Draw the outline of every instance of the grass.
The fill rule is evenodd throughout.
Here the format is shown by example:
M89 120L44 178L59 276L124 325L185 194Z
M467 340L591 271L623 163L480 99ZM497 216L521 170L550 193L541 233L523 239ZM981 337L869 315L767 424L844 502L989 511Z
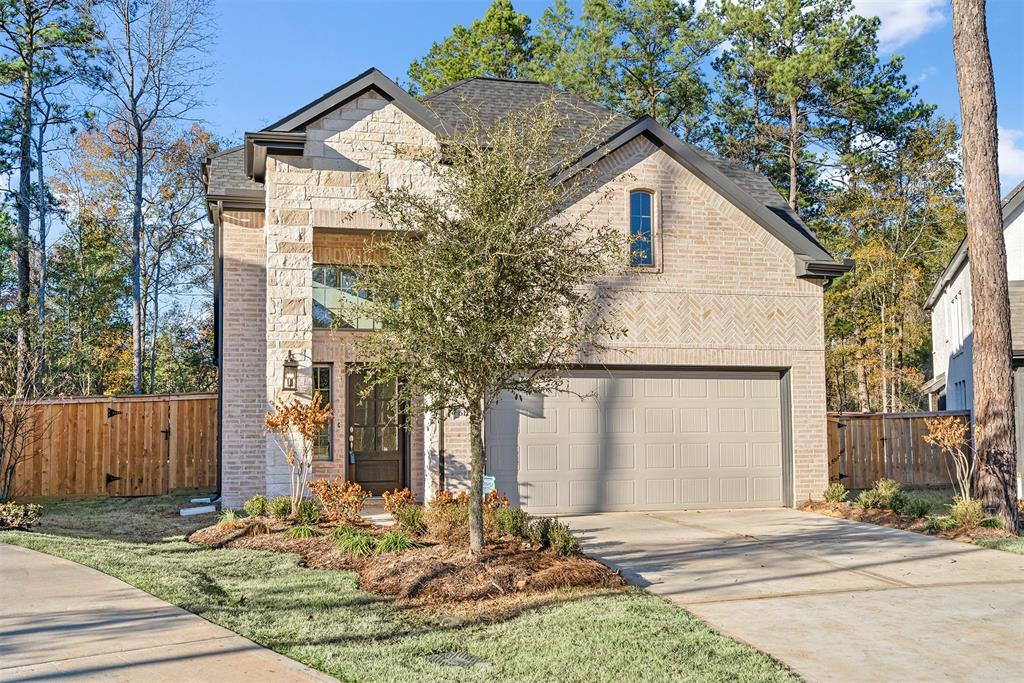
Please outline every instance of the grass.
M980 540L975 541L976 545L1018 554L1024 555L1024 537L1018 537L1016 538Z
M183 536L195 528L213 523L216 517L182 518L175 514L183 497L50 502L34 532L0 532L0 540L56 555L103 571L275 650L345 681L795 681L782 664L718 633L683 610L639 590L594 596L570 596L558 604L529 610L501 622L454 625L456 620L434 619L398 607L389 600L359 590L355 573L298 568L296 555L233 549L212 549L188 544ZM424 655L452 650L466 651L491 662L493 666L465 669L444 667L425 660Z

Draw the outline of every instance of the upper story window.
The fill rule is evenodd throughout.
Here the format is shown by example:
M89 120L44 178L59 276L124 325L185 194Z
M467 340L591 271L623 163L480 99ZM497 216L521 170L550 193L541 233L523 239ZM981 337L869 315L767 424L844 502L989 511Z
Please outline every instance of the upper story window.
M380 326L373 319L361 314L368 302L368 295L366 291L358 290L356 286L356 274L354 270L345 266L323 265L315 265L313 269L313 328L323 329L338 328L345 329L368 330L376 329Z
M631 248L631 266L654 266L655 262L653 250L652 193L638 190L630 193L630 226Z
M949 328L950 340L953 345L953 352L956 354L963 350L964 334L963 303L962 292L957 292L952 298L950 302L950 323Z

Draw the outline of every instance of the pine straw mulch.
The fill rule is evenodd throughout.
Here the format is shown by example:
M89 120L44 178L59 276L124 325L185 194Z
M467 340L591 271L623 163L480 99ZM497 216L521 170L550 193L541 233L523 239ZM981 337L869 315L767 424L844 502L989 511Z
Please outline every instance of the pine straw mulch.
M833 517L885 526L956 541L971 543L980 540L986 540L1015 538L1015 535L1003 529L982 527L961 528L946 530L926 529L927 518L919 518L902 515L886 509L865 508L847 503L832 503L821 501L808 501L799 506L800 510L822 514Z
M581 555L563 557L549 550L539 550L519 539L505 538L489 541L483 553L477 557L467 550L419 539L423 546L400 552L358 557L339 551L334 540L327 536L293 539L285 534L287 525L270 522L262 534L252 535L249 520L241 520L227 525L206 527L192 534L188 541L202 545L293 553L300 556L300 565L308 568L350 570L358 573L360 586L363 590L399 599L402 605L430 612L470 618L500 619L528 608L579 597L623 589L627 584L618 574L599 562ZM328 534L332 527L321 525L318 530ZM367 525L365 530L375 533L379 528Z

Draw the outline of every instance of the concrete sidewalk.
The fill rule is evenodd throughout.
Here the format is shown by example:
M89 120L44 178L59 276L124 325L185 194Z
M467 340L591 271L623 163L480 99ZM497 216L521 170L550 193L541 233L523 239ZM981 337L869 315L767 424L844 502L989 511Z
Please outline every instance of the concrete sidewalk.
M272 680L285 683L335 680L96 570L27 549L0 543L0 681L89 680L105 681L246 682Z
M779 659L808 680L853 682L979 681L997 683L1022 680L1024 672L1024 556L882 527L785 509L647 513L613 513L563 518L581 537L584 552L622 571L625 577L652 592L671 599L719 629Z

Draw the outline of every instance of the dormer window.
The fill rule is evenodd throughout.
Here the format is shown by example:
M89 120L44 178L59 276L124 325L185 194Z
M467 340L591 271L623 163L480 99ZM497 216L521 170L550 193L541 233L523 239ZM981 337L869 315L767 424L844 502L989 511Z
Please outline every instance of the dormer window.
M630 221L631 255L631 266L651 267L655 265L655 260L653 250L654 246L652 220L652 195L649 191L638 190L630 192L630 207L629 211Z

